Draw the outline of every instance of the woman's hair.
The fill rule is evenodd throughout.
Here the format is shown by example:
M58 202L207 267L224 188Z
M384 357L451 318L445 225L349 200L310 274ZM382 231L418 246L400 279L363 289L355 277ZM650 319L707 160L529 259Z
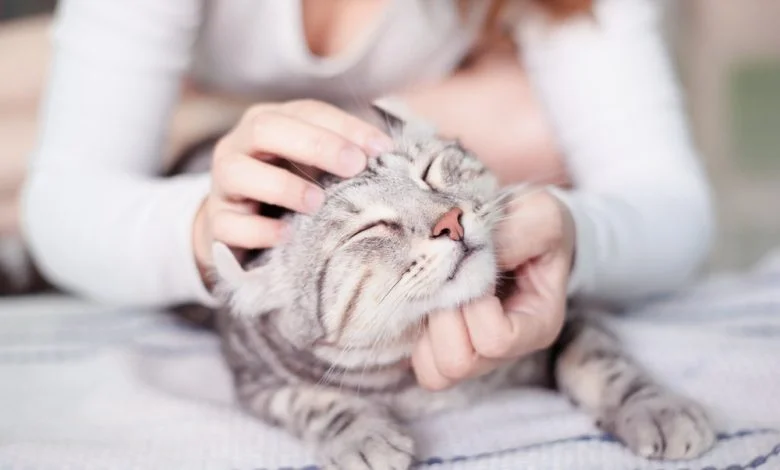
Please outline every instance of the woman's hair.
M487 16L486 29L497 27L504 13L512 7L525 6L534 6L540 8L554 18L561 19L579 14L589 14L595 0L462 0L461 5L462 11L466 11L468 4L478 1L492 1Z
M576 14L589 13L593 4L594 0L532 0L532 2L537 4L548 11L553 15L557 17L562 18ZM504 3L504 0L497 0L497 3Z
M470 62L471 58L477 55L483 50L497 43L511 43L507 26L515 24L524 8L534 8L548 14L552 20L561 20L578 15L591 15L593 5L596 0L459 0L458 4L461 14L465 17L469 13L476 2L490 1L490 3L483 26L481 36L472 49L471 54L464 62L464 66Z
M485 24L485 30L488 31L501 27L503 23L514 20L516 18L507 18L517 11L518 7L536 7L541 9L555 19L562 19L579 14L589 14L595 0L459 0L459 7L462 14L468 13L475 2L489 1L491 3L489 7Z

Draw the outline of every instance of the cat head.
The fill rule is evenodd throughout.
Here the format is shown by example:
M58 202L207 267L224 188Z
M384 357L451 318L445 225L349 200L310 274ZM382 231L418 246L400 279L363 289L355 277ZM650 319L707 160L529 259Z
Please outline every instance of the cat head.
M426 134L404 134L396 137L396 149L371 159L363 173L344 181L329 176L322 181L326 189L326 203L313 215L289 215L292 231L288 240L264 253L259 260L245 271L239 267L225 245L215 247L215 260L222 281L220 290L227 294L232 314L247 316L262 315L271 311L283 311L285 335L302 344L321 342L348 348L363 348L412 340L426 317L432 311L455 307L493 291L498 275L491 232L500 215L497 180L476 157L457 142Z

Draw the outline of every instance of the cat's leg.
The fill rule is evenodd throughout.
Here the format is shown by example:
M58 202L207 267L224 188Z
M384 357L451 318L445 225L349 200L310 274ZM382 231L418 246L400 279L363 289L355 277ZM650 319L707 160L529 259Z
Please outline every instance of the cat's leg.
M448 389L434 392L418 387L412 387L402 392L392 395L384 400L390 407L395 417L404 422L411 421L428 416L451 410L465 407L484 395L483 387L475 387L473 383L465 383Z
M259 387L251 383L242 383L238 388L239 400L252 414L276 426L284 428L313 448L320 465L327 469L343 469L404 470L409 468L413 461L414 442L403 431L400 425L393 419L385 406L333 389L308 385L280 386L271 388Z
M555 379L560 390L571 398L573 402L596 417L601 428L618 438L637 454L652 459L681 459L694 458L705 452L714 444L715 436L712 425L703 408L694 402L673 392L656 382L623 351L618 341L613 335L591 320L578 318L566 325L558 343L554 366Z

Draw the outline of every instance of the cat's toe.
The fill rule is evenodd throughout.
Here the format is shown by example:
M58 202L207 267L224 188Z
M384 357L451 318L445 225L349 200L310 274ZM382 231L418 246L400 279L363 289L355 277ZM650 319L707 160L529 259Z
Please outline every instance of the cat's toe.
M414 459L414 443L412 439L404 434L394 423L379 423L375 422L367 428L358 425L350 432L345 432L342 439L323 444L323 467L329 470L406 470L410 468Z
M681 460L696 458L711 448L714 444L716 436L709 419L702 408L689 400L673 396L663 395L627 403L605 421L605 428L628 446L635 453L648 459Z

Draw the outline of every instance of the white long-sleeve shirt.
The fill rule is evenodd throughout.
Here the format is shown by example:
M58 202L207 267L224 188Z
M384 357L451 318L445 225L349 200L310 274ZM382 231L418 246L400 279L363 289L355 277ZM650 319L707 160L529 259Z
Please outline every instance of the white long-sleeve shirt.
M440 78L451 72L473 41L485 10L480 6L464 25L451 0L393 0L357 44L335 58L312 57L303 38L300 1L238 0L206 2L202 0L66 0L61 3L54 32L54 57L44 106L40 138L23 195L23 228L34 256L45 275L65 289L103 301L152 305L214 301L201 282L192 251L192 224L198 208L209 189L209 175L157 178L168 125L184 73L215 89L256 96L258 101L307 97L345 104L390 93L415 82ZM688 133L678 89L660 35L658 8L653 0L598 0L594 21L573 21L552 29L534 15L522 19L516 31L527 72L552 121L565 154L575 190L557 192L571 210L576 224L576 258L569 291L616 301L673 288L690 278L707 254L713 229L709 192Z

